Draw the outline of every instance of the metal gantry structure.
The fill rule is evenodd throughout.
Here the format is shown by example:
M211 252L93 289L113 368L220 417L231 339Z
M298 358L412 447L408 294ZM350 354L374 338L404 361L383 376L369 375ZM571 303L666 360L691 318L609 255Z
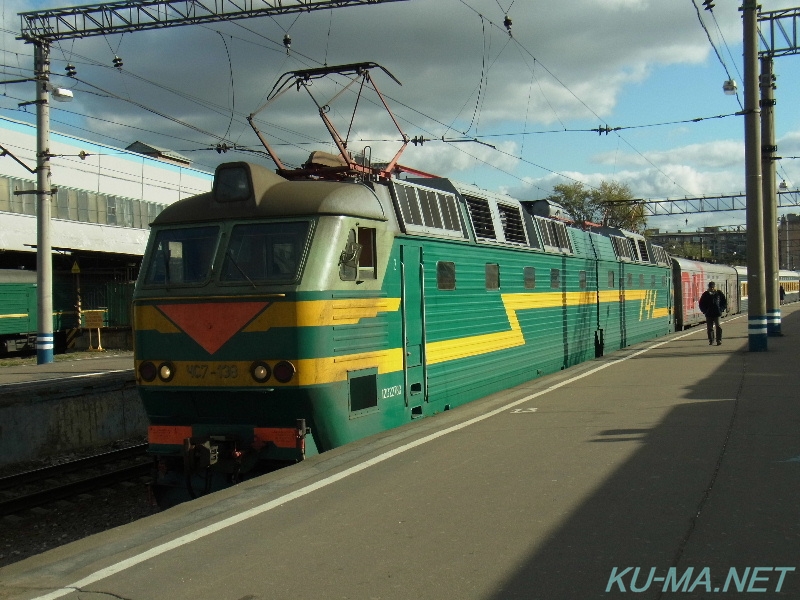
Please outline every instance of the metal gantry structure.
M21 14L21 39L34 45L34 66L36 87L37 127L37 188L29 193L37 195L37 315L38 321L37 344L37 364L53 363L52 245L50 239L51 197L54 192L51 185L49 100L52 87L50 83L50 45L56 41L204 23L210 23L340 8L374 5L408 0L258 0L215 0L211 1L189 0L129 0L118 2L25 12Z
M746 195L742 193L724 195L653 200L649 199L635 199L627 202L642 207L645 216L650 216L654 217L661 216L690 214L708 212L735 211L746 210ZM800 189L778 191L777 208L793 207L800 207Z
M51 42L61 40L197 24L203 24L267 16L276 16L295 13L405 1L400 0L216 0L203 2L199 0L168 0L138 1L133 0L64 8L33 11L21 13L21 37L32 42L43 41Z

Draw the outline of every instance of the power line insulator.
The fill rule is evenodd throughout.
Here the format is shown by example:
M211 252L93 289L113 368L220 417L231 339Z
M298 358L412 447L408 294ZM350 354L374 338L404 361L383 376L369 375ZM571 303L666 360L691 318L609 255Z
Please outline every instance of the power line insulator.
M76 67L72 64L70 63L69 62L65 68L66 74L69 77L75 77L77 72Z
M113 60L112 62L114 67L118 69L121 69L123 65L123 62L121 58L115 55Z
M511 35L511 31L512 21L511 19L507 14L504 19L503 23L509 34L510 35Z
M217 153L222 154L220 153L225 153L227 152L229 148L226 143L221 143L223 144L217 144L216 149Z
M704 0L703 3L705 10L712 11L713 7L714 9L714 4L713 0Z
M291 46L292 41L290 36L287 34L285 34L283 40L283 45L285 46L287 54L288 54Z

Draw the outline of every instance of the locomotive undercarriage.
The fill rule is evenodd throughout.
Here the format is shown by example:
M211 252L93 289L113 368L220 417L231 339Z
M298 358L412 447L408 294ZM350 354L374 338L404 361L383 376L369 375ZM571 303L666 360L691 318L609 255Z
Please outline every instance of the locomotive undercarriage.
M154 468L150 489L153 499L163 508L235 485L247 479L253 478L301 461L305 458L307 438L313 446L313 439L304 419L298 419L294 430L295 448L279 447L273 442L253 436L246 440L244 435L209 435L186 437L181 447L173 446L154 453Z

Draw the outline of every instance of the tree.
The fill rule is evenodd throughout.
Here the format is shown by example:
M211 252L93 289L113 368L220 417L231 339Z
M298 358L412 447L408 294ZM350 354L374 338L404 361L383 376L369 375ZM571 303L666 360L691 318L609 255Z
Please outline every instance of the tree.
M558 184L554 186L552 194L545 199L549 202L553 202L561 205L575 222L582 225L586 222L597 222L601 215L600 207L592 197L592 191L588 189L580 182L566 184Z
M646 218L643 204L632 203L633 195L627 185L614 181L607 182L603 181L598 188L591 190L591 201L599 206L602 213L602 221L604 225L642 233L646 226Z

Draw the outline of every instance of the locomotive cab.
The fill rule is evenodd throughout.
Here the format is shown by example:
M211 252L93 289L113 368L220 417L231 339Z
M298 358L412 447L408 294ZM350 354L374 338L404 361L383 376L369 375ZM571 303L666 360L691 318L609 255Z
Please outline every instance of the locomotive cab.
M148 415L150 452L158 459L161 485L183 487L180 473L186 474L190 493L217 487L213 479L236 480L249 471L297 460L359 437L355 432L330 426L341 416L337 400L355 372L378 368L375 357L348 362L345 353L352 344L343 334L336 349L331 347L331 332L342 331L391 308L380 292L388 256L377 247L392 242L387 227L389 208L367 185L341 182L290 181L254 164L230 163L217 168L212 192L179 201L162 212L154 221L134 299L135 363L138 389ZM380 253L385 265L376 264ZM361 300L352 299L354 289Z

